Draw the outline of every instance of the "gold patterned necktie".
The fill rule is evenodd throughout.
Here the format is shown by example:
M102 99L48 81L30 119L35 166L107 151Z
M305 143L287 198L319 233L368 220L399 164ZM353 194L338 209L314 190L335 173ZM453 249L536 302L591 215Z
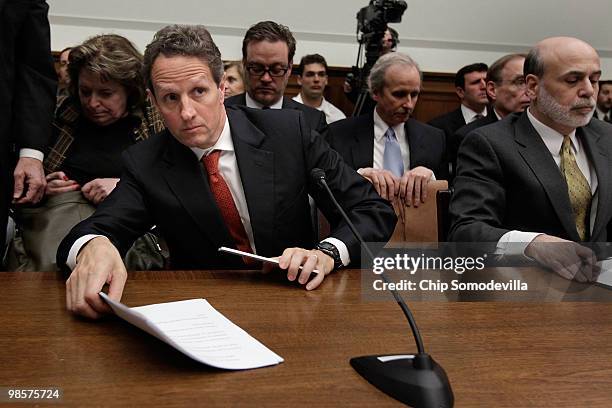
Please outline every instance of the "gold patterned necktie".
M571 206L573 211L576 227L581 240L584 241L588 239L589 227L589 222L588 222L592 197L590 187L585 177L579 168L577 164L575 156L571 148L571 140L569 135L565 135L560 152L560 167L567 184Z

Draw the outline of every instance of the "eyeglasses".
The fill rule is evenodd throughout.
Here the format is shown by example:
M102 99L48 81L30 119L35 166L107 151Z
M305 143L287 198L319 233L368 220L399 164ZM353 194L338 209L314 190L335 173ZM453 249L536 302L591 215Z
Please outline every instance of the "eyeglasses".
M272 77L280 77L284 76L289 69L290 68L285 66L279 65L274 65L271 67L267 67L263 65L259 64L247 64L246 69L251 75L258 76L262 76L268 73Z

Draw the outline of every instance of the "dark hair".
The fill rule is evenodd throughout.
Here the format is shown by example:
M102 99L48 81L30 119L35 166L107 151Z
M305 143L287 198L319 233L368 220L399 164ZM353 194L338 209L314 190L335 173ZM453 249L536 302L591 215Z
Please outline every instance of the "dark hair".
M600 80L599 83L600 91L602 87L604 85L612 85L612 80Z
M165 57L180 56L197 57L208 65L217 86L220 85L224 72L223 63L221 59L221 54L214 42L208 30L203 25L170 25L163 28L156 33L152 41L145 49L143 72L149 88L154 93L154 89L151 80L151 70L154 62L159 55L164 55Z
M524 65L524 75L525 77L530 74L534 75L540 79L544 74L544 62L541 56L540 51L538 47L534 47L528 52Z
M392 49L395 49L399 43L399 34L394 28L387 26L387 30L388 30L392 38Z
M281 41L286 43L288 47L288 62L291 63L295 54L296 45L296 41L288 27L271 21L263 21L255 24L248 29L243 40L242 49L243 61L246 61L247 55L247 47L249 43L254 42L267 41L272 42Z
M474 72L485 72L488 70L488 66L484 63L472 63L474 64L467 65L463 67L456 73L455 80L455 87L462 88L460 89L465 89L465 75Z
M69 55L68 73L70 78L69 92L79 107L80 101L78 95L80 73L84 69L98 75L102 81L115 81L125 88L128 98L127 103L128 109L139 108L144 102L145 91L142 71L143 57L133 44L127 38L114 34L96 35L72 49Z
M71 46L67 46L69 47L66 47L59 52L58 56L62 56L60 55L67 51L71 51L73 47Z
M489 68L487 72L487 76L486 81L491 81L498 84L502 81L501 73L505 67L510 61L521 58L526 58L526 54L516 53L518 54L509 54L502 57L495 61Z
M300 61L298 72L299 75L303 75L303 73L305 65L312 64L320 64L324 66L326 72L327 74L328 68L325 58L319 54L309 54L304 56L303 56Z

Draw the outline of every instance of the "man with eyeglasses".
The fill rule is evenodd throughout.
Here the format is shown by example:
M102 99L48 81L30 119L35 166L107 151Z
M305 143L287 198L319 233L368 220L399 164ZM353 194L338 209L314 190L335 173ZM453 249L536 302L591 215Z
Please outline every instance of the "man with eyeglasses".
M329 124L342 119L346 118L345 114L339 109L324 98L324 91L328 81L327 73L328 69L326 61L320 54L310 54L302 57L299 67L299 72L297 81L301 88L301 92L292 99L295 101L301 103L321 111L325 114L327 123Z
M466 136L472 131L480 127L494 123L510 114L514 112L522 112L529 106L530 100L526 92L526 84L523 73L523 67L526 54L510 54L502 57L495 61L490 67L487 73L486 84L486 89L488 97L491 102L490 111L493 111L488 115L464 126L457 131L453 140L456 144L455 151L459 149L461 143ZM456 161L452 167L456 169Z
M327 124L324 114L315 109L287 98L283 96L291 72L296 46L296 42L290 30L286 26L270 21L264 21L251 26L245 35L242 46L243 64L247 73L246 92L229 98L225 102L225 106L241 105L257 109L295 109L301 111L310 127L316 130L321 134L325 132Z

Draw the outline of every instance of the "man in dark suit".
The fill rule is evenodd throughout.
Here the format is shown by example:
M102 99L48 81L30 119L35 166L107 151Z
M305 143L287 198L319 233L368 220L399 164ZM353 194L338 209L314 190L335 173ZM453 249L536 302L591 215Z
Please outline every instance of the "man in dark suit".
M43 196L46 183L42 165L43 155L51 136L51 123L55 104L56 78L50 51L49 23L47 18L48 6L44 0L0 0L0 262L4 251L9 206L12 200L15 205L37 203Z
M346 162L372 183L383 198L393 200L398 197L409 205L417 206L426 199L426 185L435 177L442 179L447 177L448 166L445 160L445 142L444 133L440 130L409 118L417 102L421 86L421 74L416 62L406 55L398 52L386 54L378 59L371 71L369 78L370 93L376 104L373 113L350 118L331 124L328 130L328 139L332 147L341 154Z
M113 193L100 205L94 215L75 227L63 241L58 251L58 265L66 265L73 270L67 282L67 306L70 311L93 318L108 310L97 295L105 283L110 283L109 296L119 300L127 277L121 256L138 236L155 224L160 230L168 245L172 267L178 269L229 268L246 267L241 258L220 254L216 250L223 245L266 256L280 256L279 267L286 270L289 281L297 279L309 290L316 288L331 271L360 258L360 246L343 220L338 217L325 193L317 188L310 174L313 167L322 169L332 190L366 240L386 242L397 220L390 205L379 197L369 183L349 168L315 131L311 131L300 112L291 110L263 111L239 107L224 108L223 66L219 51L204 26L168 26L158 32L145 51L144 64L149 86L149 95L164 118L167 130L127 150L124 155L125 171ZM312 240L308 201L308 194L313 196L331 223L331 236L316 245ZM320 271L312 280L308 280L313 269Z
M455 149L456 151L465 137L472 131L480 127L494 123L499 120L514 112L522 112L529 106L530 100L526 92L526 84L523 73L523 67L525 59L525 54L510 54L502 57L495 61L489 68L487 72L486 87L488 97L491 102L488 115L473 122L467 124L456 131L454 141L457 145ZM456 168L455 162L452 168Z
M612 150L611 125L600 121L591 121L601 72L598 54L590 45L574 38L556 38L542 40L527 55L524 72L531 104L525 112L512 114L502 121L477 129L467 136L459 150L457 179L450 207L451 220L450 241L495 242L498 254L528 256L566 278L587 281L596 279L598 272L593 251L577 243L582 242L604 242L609 240L612 226Z
M283 96L288 80L291 75L294 53L295 55L296 42L290 30L286 26L270 21L264 21L251 26L244 36L242 48L243 62L246 73L246 92L229 98L225 102L226 106L240 105L258 109L292 109L302 111L310 127L322 134L326 131L327 124L325 116L322 112Z
M612 123L612 80L608 80L606 81L600 81L599 86L599 92L597 98L597 107L593 117Z
M428 122L431 125L444 131L446 137L447 159L451 164L455 162L457 153L458 145L454 138L456 131L467 124L486 116L487 116L487 106L488 102L486 90L486 77L488 68L486 64L482 63L475 63L463 67L458 71L455 77L455 90L460 100L460 107L450 112L437 117ZM454 177L455 169L451 168L451 178Z

